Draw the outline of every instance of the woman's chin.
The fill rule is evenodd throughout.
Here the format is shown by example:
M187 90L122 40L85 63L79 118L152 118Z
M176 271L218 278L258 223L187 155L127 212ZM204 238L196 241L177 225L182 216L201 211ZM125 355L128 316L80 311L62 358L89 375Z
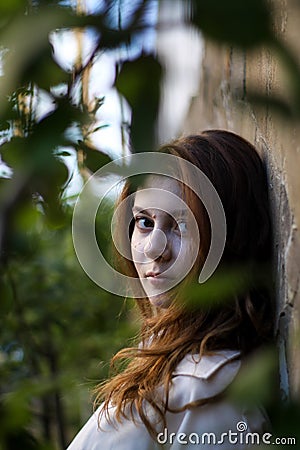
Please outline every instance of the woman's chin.
M156 294L158 295L153 295L148 297L150 302L152 306L165 309L169 307L171 303L172 300L165 294Z

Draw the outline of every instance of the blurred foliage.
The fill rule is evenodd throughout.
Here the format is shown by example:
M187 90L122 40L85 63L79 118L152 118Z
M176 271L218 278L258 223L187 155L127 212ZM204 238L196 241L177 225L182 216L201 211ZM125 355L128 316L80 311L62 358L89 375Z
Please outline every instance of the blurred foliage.
M272 27L270 9L270 5L263 1L259 0L245 0L241 2L238 0L227 0L225 3L220 0L214 0L208 1L200 0L193 3L194 8L194 12L192 20L195 25L200 27L203 32L208 36L218 41L225 42L242 47L252 47L269 39L272 35ZM253 26L255 23L255 33Z
M72 176L64 158L69 154L67 148L73 148L77 154L78 168L84 179L109 161L109 156L93 146L90 137L104 126L97 126L96 115L105 100L101 98L89 102L85 92L88 82L85 77L95 58L106 48L112 49L128 43L132 34L143 28L145 4L139 5L133 10L127 30L117 30L110 27L110 11L114 2L106 1L100 14L87 15L66 1L6 1L0 4L0 53L2 69L0 80L0 130L1 158L9 169L10 176L0 178L0 248L1 252L0 311L2 320L0 346L0 450L63 449L91 411L88 405L89 389L108 375L108 362L116 351L127 343L128 337L135 334L136 328L128 310L122 307L122 300L102 291L85 275L74 254L71 237L71 221L72 207L65 194ZM71 71L64 70L57 65L49 38L52 31L71 29L83 30L89 27L99 32L99 38L95 38L93 55L83 63L80 56ZM108 254L110 205L106 206L97 226L97 236L103 252ZM45 112L41 112L42 96L51 105ZM157 84L155 101L158 105Z
M151 151L154 147L155 125L158 112L160 88L160 82L162 74L161 67L158 61L153 56L143 56L135 61L125 62L119 75L116 81L116 86L128 101L133 111L131 126L132 146L135 151ZM150 124L145 128L144 123Z
M66 148L71 147L76 152L78 168L83 179L110 161L110 157L92 144L91 135L103 127L96 124L96 115L106 99L101 98L90 101L85 94L86 76L96 57L106 50L125 48L148 27L146 15L150 0L139 1L133 6L125 27L116 26L111 16L116 0L103 0L95 13L86 13L72 2L65 0L0 0L0 150L2 161L7 165L10 175L0 178L0 296L1 331L0 346L0 450L64 449L67 442L90 412L85 410L87 387L107 375L107 366L98 365L100 361L107 361L117 349L124 346L134 327L127 311L118 319L120 300L101 290L88 279L75 260L70 234L71 202L66 199L66 190L72 177L64 158L68 153ZM300 114L300 72L298 63L291 52L274 32L271 5L262 0L194 0L189 3L192 13L188 20L208 38L245 49L264 45L275 51L289 78L290 99L267 97L261 92L249 93L249 98L261 104L275 108L288 117L297 119ZM156 122L163 71L156 56L141 54L133 59L123 60L117 68L115 87L126 99L132 108L131 140L133 152L152 150L155 145ZM79 57L71 70L63 70L55 60L50 34L64 30L83 31L89 29L95 34L93 51L86 62ZM262 393L269 382L269 358L261 358L257 364L262 368L243 379L235 392L250 395L260 381ZM276 405L273 420L281 435L293 434L297 428L283 428L299 422L299 409L296 404L280 408ZM230 292L230 277L222 276L216 287L210 284L202 288L202 296L215 298L223 291ZM98 223L97 238L106 247L108 240L107 216ZM51 105L46 112L41 112L42 95ZM79 379L87 385L78 387Z
M134 335L134 326L127 313L120 316L122 300L102 291L84 274L75 257L70 231L71 225L71 210L65 213L68 219L66 226L59 229L50 229L44 222L43 213L37 212L29 230L27 252L6 262L1 287L1 298L5 300L1 310L6 326L2 326L0 352L1 406L0 448L15 448L8 443L12 439L21 438L18 433L22 432L22 439L32 439L32 447L18 447L26 449L34 448L34 437L41 444L58 442L61 448L66 445L72 423L77 430L80 425L82 412L81 396L84 392L83 404L87 403L88 390L108 375L108 362L114 353L126 344L129 335ZM102 219L97 228L100 242L108 242L108 227L103 228ZM33 431L32 438L26 429L27 425ZM82 385L78 386L79 379Z

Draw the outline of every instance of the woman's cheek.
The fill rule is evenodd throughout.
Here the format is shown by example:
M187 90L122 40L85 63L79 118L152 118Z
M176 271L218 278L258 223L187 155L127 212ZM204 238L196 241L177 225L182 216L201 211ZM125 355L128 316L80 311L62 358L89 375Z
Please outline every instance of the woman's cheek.
M178 257L179 253L181 257L185 257L190 254L191 250L191 247L190 242L188 239L184 238L179 238L176 243L176 253Z
M137 263L142 263L144 259L144 245L145 247L144 239L140 238L142 237L138 238L133 233L131 244L131 250L133 262L139 264Z
M195 250L191 241L187 238L182 238L181 241L178 246L176 253L177 254L176 258L178 258L178 262L181 267L181 270L186 270L187 267L192 267L193 263L193 257Z

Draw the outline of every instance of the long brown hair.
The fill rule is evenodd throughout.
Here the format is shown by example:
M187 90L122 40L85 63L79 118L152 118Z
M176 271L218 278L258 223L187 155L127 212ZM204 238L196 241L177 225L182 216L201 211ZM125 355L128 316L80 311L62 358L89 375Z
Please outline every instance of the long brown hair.
M186 354L203 354L224 349L238 349L243 356L272 339L273 309L268 288L260 282L254 275L243 289L231 293L229 297L217 303L203 305L200 297L198 302L191 304L182 297L190 295L185 284L193 282L193 275L199 272L209 248L210 238L210 226L207 214L203 206L189 188L184 193L186 201L195 214L201 237L199 256L191 275L182 283L183 289L177 289L171 306L164 310L153 310L147 298L136 300L143 320L139 339L141 344L137 347L122 349L112 360L113 365L119 361L126 361L126 368L97 388L96 404L104 399L102 413L108 415L109 403L115 406L116 419L120 421L125 417L134 419L133 413L135 409L151 434L155 436L157 423L145 411L145 403L151 405L161 424L165 425L165 412L169 410L168 403L169 388L173 371ZM220 130L210 130L200 134L181 138L163 147L159 151L185 159L200 169L211 181L218 193L224 208L227 224L226 244L218 271L240 266L246 267L248 272L256 273L257 266L266 267L270 261L272 239L266 173L262 160L254 147L244 139L233 133ZM133 262L121 257L124 272L128 275L138 277ZM127 197L135 190L129 180L121 193L120 202ZM164 395L159 397L157 394L159 385L164 387ZM132 232L132 224L129 229L129 238ZM121 234L128 231L120 229Z

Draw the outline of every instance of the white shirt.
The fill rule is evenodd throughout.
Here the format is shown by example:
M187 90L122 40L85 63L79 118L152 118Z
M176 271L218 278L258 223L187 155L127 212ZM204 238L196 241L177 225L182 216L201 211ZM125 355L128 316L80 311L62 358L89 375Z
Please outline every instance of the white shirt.
M262 412L257 408L250 412L229 402L227 398L191 408L179 413L166 412L167 428L157 435L156 441L150 436L145 426L137 416L135 424L132 420L124 419L121 423L115 422L113 416L114 408L110 408L110 416L112 423L108 422L103 414L99 427L98 420L100 407L91 417L78 434L70 445L67 450L152 450L165 449L169 450L186 449L190 450L199 448L210 450L218 448L226 450L252 448L252 444L257 442L265 427L266 419ZM174 372L169 393L169 408L177 408L198 400L211 398L222 392L234 379L240 368L241 363L238 351L222 351L199 358L188 355L181 361Z

